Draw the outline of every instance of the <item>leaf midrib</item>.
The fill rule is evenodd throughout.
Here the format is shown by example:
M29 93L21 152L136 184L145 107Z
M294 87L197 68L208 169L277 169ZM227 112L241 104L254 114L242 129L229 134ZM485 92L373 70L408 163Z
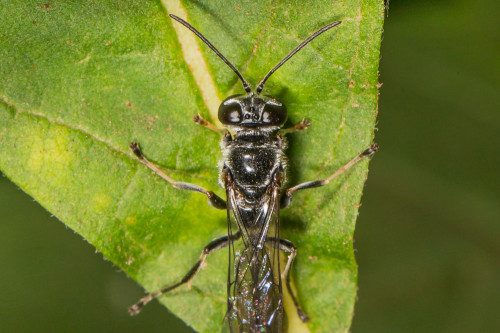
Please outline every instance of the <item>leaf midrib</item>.
M189 30L176 21L172 26L177 37L184 60L196 84L198 92L202 97L203 101L211 116L212 120L217 120L217 116L218 108L221 102L218 96L217 89L211 72L210 72L205 59L197 42L197 37ZM165 9L166 15L173 14L187 21L187 13L179 0L161 0L162 7Z

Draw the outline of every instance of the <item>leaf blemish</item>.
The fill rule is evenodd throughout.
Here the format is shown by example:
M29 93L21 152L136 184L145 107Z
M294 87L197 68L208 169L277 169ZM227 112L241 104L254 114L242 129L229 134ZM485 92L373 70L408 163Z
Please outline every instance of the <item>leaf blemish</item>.
M59 180L63 174L65 174L64 170L66 170L73 158L72 154L67 150L67 145L70 140L69 134L67 130L58 130L54 136L50 136L44 140L40 137L36 137L34 142L31 145L31 149L30 158L28 162L28 168L35 172L40 172L43 168L50 173L57 173Z
M104 193L100 193L93 197L92 204L93 208L97 210L98 211L103 212L106 208L110 206L111 202L111 201L110 197L106 194Z

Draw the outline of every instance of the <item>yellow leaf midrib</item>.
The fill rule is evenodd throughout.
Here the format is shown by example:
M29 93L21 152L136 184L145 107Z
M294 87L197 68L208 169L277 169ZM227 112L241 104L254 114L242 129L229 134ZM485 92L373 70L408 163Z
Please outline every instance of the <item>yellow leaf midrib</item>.
M184 59L189 68L198 87L200 93L213 121L218 120L217 113L221 101L218 96L216 86L202 53L196 40L197 37L189 30L175 21L173 26L177 36ZM173 14L187 21L187 13L179 0L162 0L161 2L168 14Z

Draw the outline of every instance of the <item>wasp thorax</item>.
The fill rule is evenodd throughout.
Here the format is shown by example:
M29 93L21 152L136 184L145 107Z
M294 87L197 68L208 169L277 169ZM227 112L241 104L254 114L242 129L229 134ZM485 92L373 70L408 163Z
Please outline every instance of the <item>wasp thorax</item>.
M234 95L227 98L220 105L218 113L218 117L222 124L243 127L281 127L286 120L287 116L286 107L276 99L272 97L256 95L252 93L247 95Z

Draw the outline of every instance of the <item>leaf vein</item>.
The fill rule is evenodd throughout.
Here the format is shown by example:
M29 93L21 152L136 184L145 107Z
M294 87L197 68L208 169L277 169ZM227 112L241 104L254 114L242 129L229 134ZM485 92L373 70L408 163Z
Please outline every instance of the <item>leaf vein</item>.
M125 155L129 160L139 163L136 158L131 155L128 151L124 151L114 145L105 139L97 135L90 132L86 129L82 127L72 125L53 119L42 113L17 107L4 96L0 97L0 102L4 103L7 106L11 113L18 114L22 114L22 113L41 118L47 121L50 125L54 124L56 125L65 127L72 130L88 136L97 141L105 145L109 149L114 152ZM205 177L195 173L182 171L182 170L173 169L162 166L160 167L168 172L174 173L199 179L207 181L212 180Z

